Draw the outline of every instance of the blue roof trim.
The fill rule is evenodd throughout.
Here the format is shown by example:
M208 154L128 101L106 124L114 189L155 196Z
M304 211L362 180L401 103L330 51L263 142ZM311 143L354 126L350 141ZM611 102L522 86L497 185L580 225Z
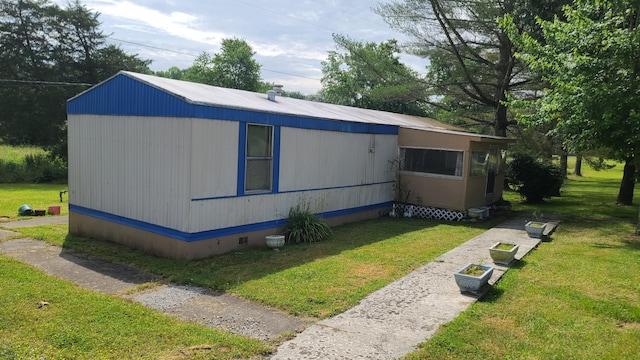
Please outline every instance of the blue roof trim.
M182 117L238 121L306 129L311 129L355 133L364 133L398 135L398 126L393 125L373 124L318 118L314 118L265 112L194 104L167 92L147 84L124 74L119 74L69 100L67 104L67 114L86 114L132 116Z
M383 182L377 182L361 184L353 185L347 185L330 187L318 188L313 188L294 190L278 191L277 194L295 193L317 191L333 190L350 188L363 187L374 185L391 184L395 181L385 181ZM192 198L191 200L192 202L234 198L248 196L252 196L271 195L277 192L261 192L259 193L254 193L238 195L216 196L212 197Z
M125 115L142 116L189 117L191 105L182 99L153 87L123 74L119 74L67 102L67 114Z
M69 204L69 211L84 215L150 232L182 241L191 242L209 239L224 236L281 227L286 224L286 219L281 219L265 222L244 225L200 232L194 233L184 232L140 221L76 205ZM393 202L385 202L377 204L333 211L317 214L323 218L329 218L348 215L373 210L391 207Z

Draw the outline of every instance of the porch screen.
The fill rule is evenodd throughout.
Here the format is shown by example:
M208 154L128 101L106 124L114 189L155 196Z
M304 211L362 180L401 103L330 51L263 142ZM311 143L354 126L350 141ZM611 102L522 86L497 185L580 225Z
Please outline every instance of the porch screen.
M453 176L462 177L463 159L463 152L459 151L435 149L413 148L400 148L400 154L402 161L402 171Z
M245 191L271 191L273 153L273 126L268 126L248 124L247 129L246 166Z

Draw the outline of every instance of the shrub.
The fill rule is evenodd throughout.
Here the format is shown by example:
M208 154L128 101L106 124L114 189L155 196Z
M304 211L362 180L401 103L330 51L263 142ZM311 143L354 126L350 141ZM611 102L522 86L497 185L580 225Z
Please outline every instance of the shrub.
M297 205L290 209L285 232L287 243L297 243L304 242L308 243L323 240L330 236L332 232L330 227L326 222L310 212L308 206Z
M50 156L43 154L37 154L33 155L25 155L25 170L28 180L27 182L42 183L46 183L60 181L66 181L67 177L67 165L59 158Z
M560 168L548 162L543 162L538 160L531 155L526 153L514 153L513 160L509 163L507 171L507 178L510 186L514 187L517 192L529 203L537 203L542 202L547 198L560 195L560 189L564 180Z
M67 164L61 159L57 157L53 157L46 154L27 154L21 159L0 159L0 183L42 183L59 182L63 183L67 181Z

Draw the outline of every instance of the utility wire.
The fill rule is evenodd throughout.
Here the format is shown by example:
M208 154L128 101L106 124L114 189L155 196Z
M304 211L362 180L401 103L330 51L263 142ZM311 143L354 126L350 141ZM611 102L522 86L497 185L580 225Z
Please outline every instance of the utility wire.
M82 83L60 82L47 81L27 80L1 79L0 79L0 83L6 83L22 85L43 85L66 86L92 86L95 84L86 83Z
M116 38L109 36L108 38L114 41L135 45L162 51L170 52L195 58L199 56L193 54L181 52L169 49L153 46L136 42L124 40ZM281 71L274 70L263 68L261 66L261 70L269 72L277 73L295 77L303 78L317 81L321 81L320 79L293 74Z

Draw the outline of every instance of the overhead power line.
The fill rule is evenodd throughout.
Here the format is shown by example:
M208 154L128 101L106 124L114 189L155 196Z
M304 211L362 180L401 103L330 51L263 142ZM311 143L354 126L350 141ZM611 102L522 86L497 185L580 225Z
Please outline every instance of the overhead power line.
M92 86L95 84L85 83L61 82L49 81L27 80L4 79L0 79L0 83L5 83L21 85L39 85L62 86Z
M134 45L153 49L157 50L164 51L196 58L198 57L198 55L187 53L177 51L165 48L158 47L136 42L125 40L120 39L109 36L109 39L120 42ZM317 81L321 81L321 79L304 76L285 72L263 68L260 69L264 71L282 74L290 76L308 79Z

